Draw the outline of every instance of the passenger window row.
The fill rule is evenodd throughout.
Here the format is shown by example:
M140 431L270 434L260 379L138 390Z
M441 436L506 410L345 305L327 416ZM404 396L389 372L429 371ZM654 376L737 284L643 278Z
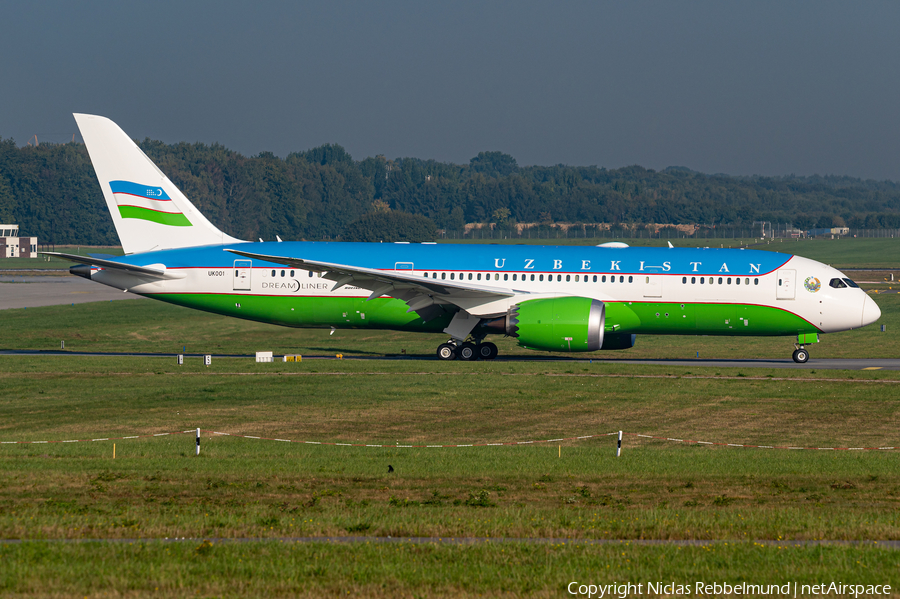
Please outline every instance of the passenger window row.
M288 276L292 279L295 275L295 270L283 270L272 269L269 276L273 278L284 277ZM308 277L312 278L316 274L312 271L307 271ZM266 272L263 270L263 276L266 277ZM318 275L321 277L321 274Z
M716 284L716 277L699 277L699 284ZM732 277L717 277L717 283L731 285L732 283ZM698 284L698 277L690 277L690 284ZM745 276L743 285L750 285L751 278ZM740 277L734 277L734 284L738 285L742 284ZM682 277L682 284L688 284L688 277ZM759 279L754 277L753 282L754 286L759 284Z
M589 282L616 283L617 275L586 275L556 274L556 282L562 282L565 276L565 282ZM427 278L457 281L482 281L482 273L472 273L440 272L424 272L424 277ZM514 274L502 273L502 281L535 281L542 282L546 279L544 274ZM483 280L488 281L501 281L501 273L484 273ZM634 276L618 275L618 283L632 283L634 283ZM554 274L547 274L546 281L550 282L554 281Z

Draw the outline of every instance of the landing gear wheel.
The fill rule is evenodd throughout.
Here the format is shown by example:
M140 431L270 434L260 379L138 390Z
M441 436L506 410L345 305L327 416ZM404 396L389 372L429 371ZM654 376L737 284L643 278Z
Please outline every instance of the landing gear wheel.
M478 357L484 360L492 360L496 358L498 354L498 349L496 345L492 343L488 342L477 345L477 349Z
M794 351L792 355L793 361L799 364L802 364L807 362L809 358L809 354L805 348L799 348Z
M437 357L442 360L446 360L448 361L453 360L457 357L456 350L455 346L448 343L444 343L439 346L437 350Z
M458 358L462 360L469 361L473 361L477 359L478 355L476 350L476 346L472 343L468 342L464 342L456 349L456 353Z

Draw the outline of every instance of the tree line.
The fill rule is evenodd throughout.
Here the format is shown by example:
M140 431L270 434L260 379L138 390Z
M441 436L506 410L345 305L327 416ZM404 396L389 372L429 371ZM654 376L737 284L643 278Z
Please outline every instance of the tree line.
M900 183L838 176L741 177L703 174L679 166L657 171L636 166L614 169L591 166L519 166L513 157L500 152L482 152L463 165L411 158L387 159L381 155L356 161L340 146L329 144L280 158L266 151L250 158L216 144L169 144L147 139L138 145L214 224L233 236L246 239L322 240L426 240L435 237L437 228L458 231L468 223L491 223L511 230L518 223L609 223L613 225L659 223L749 227L755 221L790 223L801 229L840 226L856 228L900 228ZM0 221L20 224L21 235L38 235L40 243L99 245L119 243L84 145L75 143L17 147L12 139L0 141Z

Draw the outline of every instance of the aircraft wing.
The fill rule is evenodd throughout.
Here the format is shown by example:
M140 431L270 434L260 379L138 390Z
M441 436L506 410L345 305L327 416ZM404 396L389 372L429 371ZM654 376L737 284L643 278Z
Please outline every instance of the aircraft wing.
M183 278L184 274L167 273L165 265L161 264L155 264L147 266L139 266L127 264L111 260L71 254L56 252L38 252L41 254L56 257L70 261L90 266L95 266L110 270L116 270L135 275L149 276L166 279L177 278Z
M395 271L388 271L299 258L268 255L227 248L231 253L248 258L286 265L300 269L324 273L323 277L336 282L332 290L351 284L371 291L370 300L386 295L405 301L409 306L409 311L414 311L427 320L433 312L430 308L437 305L452 304L471 312L478 312L477 307L484 306L525 293L511 289L477 285L468 282L431 279ZM491 314L505 312L505 308L487 308Z

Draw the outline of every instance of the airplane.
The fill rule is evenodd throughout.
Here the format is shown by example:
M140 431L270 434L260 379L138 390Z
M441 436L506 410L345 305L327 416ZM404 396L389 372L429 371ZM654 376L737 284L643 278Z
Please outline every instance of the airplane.
M882 314L876 303L846 275L827 265L800 256L746 249L635 247L616 242L590 246L462 245L424 243L251 242L231 237L213 225L114 122L101 116L74 114L125 253L123 257L43 253L76 262L70 273L119 289L166 302L218 314L284 326L341 329L377 329L443 333L450 338L435 350L441 360L492 360L498 355L497 345L485 340L490 334L514 337L520 346L537 351L574 352L633 348L637 335L797 336L792 357L799 364L810 359L806 346L818 342L820 334L855 329L875 322Z

